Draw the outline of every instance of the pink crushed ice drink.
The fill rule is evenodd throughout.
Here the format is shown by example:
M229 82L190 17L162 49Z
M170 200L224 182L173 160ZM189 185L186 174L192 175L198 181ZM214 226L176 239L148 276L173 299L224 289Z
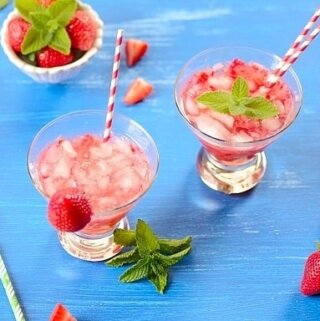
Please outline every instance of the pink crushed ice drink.
M76 257L87 260L94 261L104 260L113 256L120 251L119 246L113 243L113 230L117 227L128 229L129 225L126 217L128 213L151 186L158 170L159 158L155 143L146 131L136 123L129 119L118 114L114 115L111 137L107 141L102 137L105 116L103 111L89 110L87 111L70 113L56 119L41 129L34 139L29 150L28 160L29 172L35 186L46 199L50 199L56 192L70 188L76 188L84 193L89 202L93 214L89 223L81 230L77 232L58 232L60 242L67 252Z
M90 134L86 134L70 139L59 137L42 151L34 167L39 187L49 199L56 191L70 187L76 187L85 193L89 201L94 214L90 222L80 233L88 235L96 235L106 233L116 225L128 212L129 208L106 216L105 213L130 202L135 199L148 188L151 179L150 166L146 156L139 146L126 138L112 137L106 142L101 137Z
M175 92L178 109L204 147L199 154L197 164L201 179L211 188L228 193L238 193L246 191L254 186L261 180L266 168L266 160L263 150L279 136L294 120L297 115L301 105L301 88L298 79L292 70L269 89L267 85L273 67L279 60L276 56L250 48L226 48L210 49L199 54L189 61L179 74L176 84ZM277 108L277 115L264 119L259 119L242 115L234 115L220 112L200 102L198 98L204 93L216 91L230 93L235 82L240 77L245 80L249 88L249 97L262 97L271 102Z

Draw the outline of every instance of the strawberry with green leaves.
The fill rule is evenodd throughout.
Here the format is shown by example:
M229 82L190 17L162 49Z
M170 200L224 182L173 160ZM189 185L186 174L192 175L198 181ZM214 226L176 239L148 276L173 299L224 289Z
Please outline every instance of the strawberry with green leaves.
M73 62L77 56L82 56L78 52L75 54L75 50L83 52L91 49L97 36L97 27L92 17L84 10L80 9L76 0L15 0L15 6L20 15L9 23L8 34L8 39L14 51L22 55L25 59L31 63L44 68L48 68L60 66Z

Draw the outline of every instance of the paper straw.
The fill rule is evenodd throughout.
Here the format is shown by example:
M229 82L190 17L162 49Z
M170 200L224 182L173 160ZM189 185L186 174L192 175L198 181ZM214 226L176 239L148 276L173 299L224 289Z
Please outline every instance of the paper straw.
M265 86L269 88L273 86L285 73L290 67L300 56L320 32L320 26L316 27L305 41L305 38L312 28L320 16L320 9L317 9L316 11L305 26L285 55L275 68L269 78L267 86Z
M290 60L291 56L295 51L302 43L305 37L310 31L320 16L320 7L313 15L305 26L292 45L286 53L282 60L279 63L274 70L274 74L277 74L280 70L284 64Z
M103 136L105 141L109 139L110 137L113 117L115 104L115 99L116 95L117 85L119 74L120 63L121 53L121 47L123 36L123 30L119 29L117 33L116 45L115 50L113 66L112 77L110 88L109 98L106 117L104 134Z
M15 318L16 321L26 321L26 320L23 314L21 307L17 298L12 284L6 268L2 257L0 253L0 275L1 281L6 293L8 299L12 310L14 314Z
M301 44L301 46L291 55L289 59L280 69L277 74L278 77L282 77L284 74L295 61L299 58L303 51L307 50L306 49L310 44L316 37L320 32L320 26L319 26L315 29L314 29L309 38Z

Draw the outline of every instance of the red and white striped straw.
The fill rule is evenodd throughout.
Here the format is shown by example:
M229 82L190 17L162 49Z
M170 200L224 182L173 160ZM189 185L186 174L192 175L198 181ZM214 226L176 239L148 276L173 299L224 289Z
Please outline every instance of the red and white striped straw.
M285 55L275 68L272 74L269 78L267 87L272 87L285 73L290 67L299 57L301 54L310 44L320 32L320 26L316 27L311 33L307 39L306 38L308 34L320 16L320 9L317 9L316 11L305 26L302 31L296 39Z
M104 135L103 136L105 141L109 139L110 138L113 118L114 111L115 105L115 101L117 88L117 84L119 75L120 64L121 58L121 47L123 36L123 30L119 29L117 33L116 44L113 65L112 78L110 86L109 100L108 102L106 118L105 125Z
M313 15L303 29L292 45L286 53L282 60L279 63L274 70L274 74L277 74L281 68L285 63L289 61L292 55L295 51L302 43L304 39L308 34L312 28L313 26L320 16L320 7Z

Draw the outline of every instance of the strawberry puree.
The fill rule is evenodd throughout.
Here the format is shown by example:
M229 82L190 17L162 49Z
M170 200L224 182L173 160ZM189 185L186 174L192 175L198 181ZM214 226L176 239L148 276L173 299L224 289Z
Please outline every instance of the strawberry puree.
M252 142L263 140L278 133L292 121L296 113L294 106L292 93L289 87L281 80L269 90L264 87L270 73L264 66L253 62L247 63L235 58L231 63L222 64L218 64L212 67L198 72L192 75L186 83L182 93L182 111L192 125L206 135L196 133L198 137L210 153L220 160L231 161L231 162L240 157L247 159L251 158L258 152L264 149L267 144L271 143L271 139L267 141L254 144ZM250 96L262 96L271 101L277 106L279 113L276 117L262 120L250 119L244 116L234 116L217 112L196 101L196 98L204 92L217 90L231 92L232 85L235 79L240 76L244 78L248 83L250 91ZM218 140L211 139L207 136L209 136ZM240 143L250 143L252 144L242 144Z
M114 210L127 204L139 197L150 185L150 165L143 151L135 144L127 138L113 137L107 142L103 142L101 138L88 134L70 140L60 137L42 151L35 166L36 175L39 187L46 196L50 197L59 189L70 187L77 187L85 192L89 200L95 216L82 232L89 234L102 233L110 229L125 216L131 207L126 207L119 210Z

